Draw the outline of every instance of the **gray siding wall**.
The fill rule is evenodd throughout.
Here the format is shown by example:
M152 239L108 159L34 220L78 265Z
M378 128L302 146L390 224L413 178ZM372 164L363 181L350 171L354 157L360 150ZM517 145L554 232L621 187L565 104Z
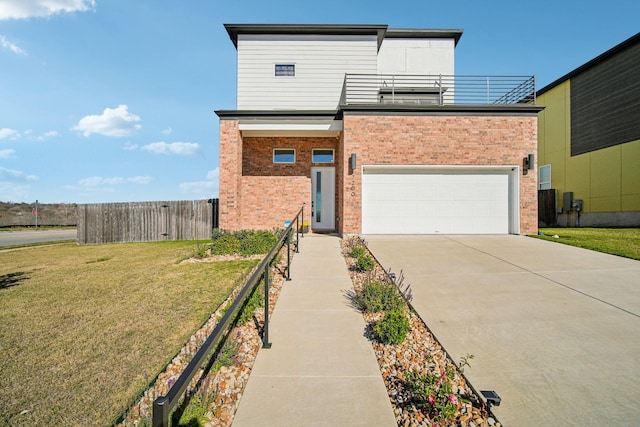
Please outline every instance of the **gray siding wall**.
M444 75L454 75L454 53L455 45L453 39L436 40L422 39L410 39L390 38L383 40L378 56L378 74L385 74Z
M237 109L242 110L306 110L332 110L338 107L344 81L345 73L360 73L375 74L377 70L377 41L375 36L371 36L255 35L238 35L238 76ZM295 77L275 77L275 64L295 64Z
M570 80L571 100L571 156L578 155L640 139L640 42L583 72Z

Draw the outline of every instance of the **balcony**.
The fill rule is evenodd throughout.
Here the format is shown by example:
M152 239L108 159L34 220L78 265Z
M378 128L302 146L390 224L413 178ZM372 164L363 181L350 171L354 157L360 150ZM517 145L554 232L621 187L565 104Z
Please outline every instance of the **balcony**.
M341 99L341 105L380 104L400 104L420 106L455 105L497 105L530 104L535 105L535 78L531 76L484 76L444 75L386 75L364 74L346 74Z

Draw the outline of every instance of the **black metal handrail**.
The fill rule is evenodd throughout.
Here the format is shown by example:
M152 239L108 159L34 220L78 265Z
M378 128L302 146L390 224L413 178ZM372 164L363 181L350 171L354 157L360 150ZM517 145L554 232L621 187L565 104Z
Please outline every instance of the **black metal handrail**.
M153 404L152 427L168 427L170 413L176 406L196 373L207 359L211 351L219 345L221 341L228 333L232 322L248 297L260 282L260 278L264 278L265 290L265 313L263 335L263 348L270 348L268 333L269 313L269 269L271 262L285 243L287 244L287 260L286 279L290 280L290 249L292 229L295 223L296 235L295 251L299 253L299 231L304 237L304 231L300 224L300 218L304 223L304 204L296 215L290 222L277 242L263 259L247 281L230 307L189 363L185 369L166 395L158 397Z

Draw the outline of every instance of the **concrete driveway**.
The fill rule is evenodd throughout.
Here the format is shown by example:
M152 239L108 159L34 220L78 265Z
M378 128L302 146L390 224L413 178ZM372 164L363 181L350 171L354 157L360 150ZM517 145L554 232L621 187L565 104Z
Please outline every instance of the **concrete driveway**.
M505 426L576 425L636 425L640 417L640 262L527 237L511 236L364 236L372 252L385 267L397 273L402 270L413 291L413 305L456 362L466 354L476 355L465 372L476 389L494 389L502 398L502 405L493 409Z

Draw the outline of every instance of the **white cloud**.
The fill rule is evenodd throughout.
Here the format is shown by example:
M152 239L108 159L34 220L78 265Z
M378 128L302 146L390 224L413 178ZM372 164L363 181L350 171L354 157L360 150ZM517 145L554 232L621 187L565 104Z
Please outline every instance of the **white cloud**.
M39 178L34 175L28 175L23 172L6 168L0 166L0 181L10 180L25 181L35 181Z
M198 151L200 147L198 143L178 142L169 143L163 142L155 142L141 147L141 150L146 151L157 154L166 154L189 155L193 155Z
M106 108L101 115L89 115L82 118L77 125L72 128L73 131L81 132L83 136L87 137L93 134L99 134L112 137L121 137L130 135L136 130L141 129L140 121L140 117L129 112L127 105L119 105L116 109Z
M135 151L138 149L138 145L136 144L127 143L123 148L126 151Z
M59 133L56 131L48 131L38 136L29 136L29 139L39 141L44 141L47 139L53 138L59 136ZM31 131L25 131L24 134L26 135L31 134Z
M172 129L170 127L166 129L161 132L165 135L170 135L172 133Z
M31 189L29 185L17 185L11 182L4 182L0 181L0 200L5 202L20 201L28 200L29 198L30 189Z
M15 150L11 149L3 149L5 150L0 150L0 159L5 159L11 157L15 152Z
M63 13L82 12L95 9L96 0L0 0L0 20L13 19L27 19L33 17L49 17L54 15Z
M103 186L109 186L133 183L134 184L147 184L152 181L152 177L146 176L124 177L111 177L107 178L97 176L81 179L78 183L80 186L93 188Z
M8 128L0 128L0 140L5 139L14 139L12 140L18 139L20 135L18 131Z
M218 197L219 189L219 168L217 168L208 172L204 181L188 182L179 184L180 192L195 194L197 198L205 198Z
M0 35L0 46L5 49L7 49L16 54L21 55L27 55L27 52L19 47L15 44L10 41L4 36ZM1 9L1 4L0 7Z

